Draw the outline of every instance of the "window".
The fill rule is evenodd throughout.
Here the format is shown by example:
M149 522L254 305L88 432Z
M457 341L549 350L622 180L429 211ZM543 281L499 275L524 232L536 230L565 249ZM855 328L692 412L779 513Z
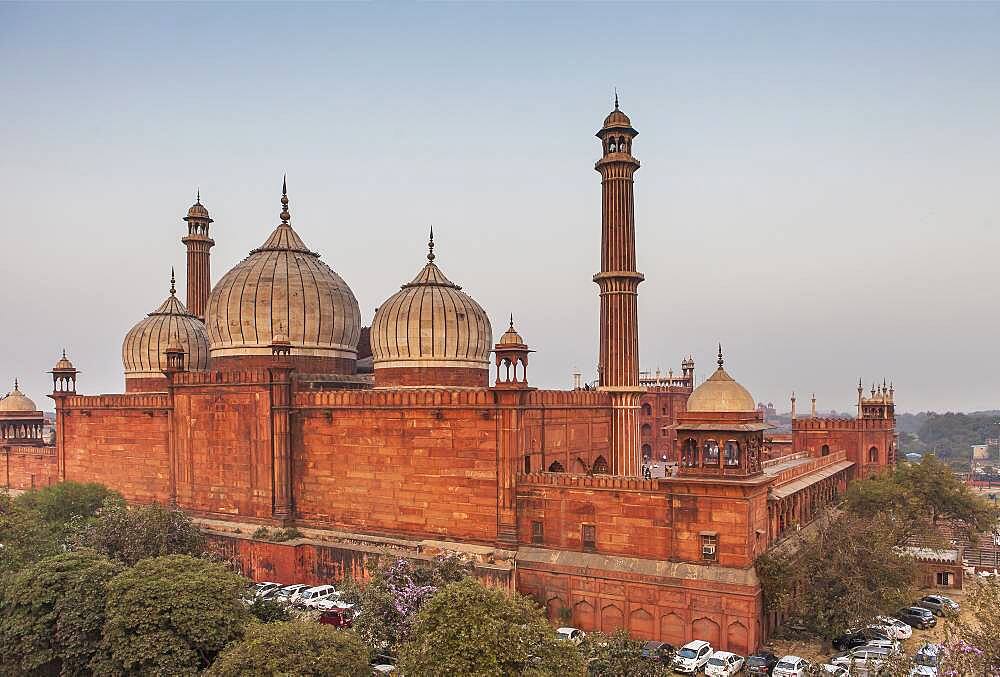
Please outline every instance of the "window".
M652 416L652 409L650 404L646 403L645 402L642 406L642 414L645 416Z
M652 450L650 444L643 444L641 449L644 460L650 460L652 455Z
M705 561L717 561L717 552L718 536L714 533L701 533L702 559Z
M582 541L583 551L592 552L596 551L596 525L583 524L581 529L582 535Z
M532 521L532 529L531 542L534 544L540 544L544 543L544 538L543 523L540 521Z
M650 424L646 423L641 426L641 433L644 438L652 434L652 429Z
M607 460L602 456L598 456L595 460L592 467L595 474L607 474L609 470Z
M821 449L821 456L825 456L829 455L830 451L829 445L824 444Z
M936 581L937 585L942 586L951 586L953 579L953 574L950 572L936 572Z
M728 467L738 467L740 464L740 446L738 442L734 440L730 440L726 442L725 449L725 465Z
M698 447L697 442L693 439L690 438L685 441L682 450L682 464L686 467L693 467L698 465Z
M706 466L715 465L719 465L719 445L717 441L713 440L708 440L704 446L704 457L703 464Z
M560 473L565 472L564 467L557 461L552 462L548 468L548 472L555 473Z
M524 474L530 474L531 470L531 455L527 453L524 457Z
M869 463L877 463L879 459L878 448L873 446L869 449L868 458Z

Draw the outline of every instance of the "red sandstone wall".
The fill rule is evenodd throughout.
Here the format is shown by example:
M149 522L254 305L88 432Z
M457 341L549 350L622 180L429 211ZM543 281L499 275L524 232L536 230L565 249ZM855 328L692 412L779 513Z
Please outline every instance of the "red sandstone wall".
M730 585L725 587L700 580L652 579L640 575L621 572L583 571L552 565L520 564L517 571L517 591L533 597L543 604L552 623L570 625L585 630L609 633L624 627L635 638L665 641L678 646L694 639L708 640L716 650L727 650L746 655L760 646L763 640L759 619L762 598L754 587ZM570 621L563 621L559 613L563 607L571 610Z
M640 444L644 457L648 450L653 461L661 461L664 455L668 461L676 461L676 430L665 427L676 423L678 414L685 412L690 391L675 389L651 389L642 396L639 416L640 434Z
M600 456L611 466L610 441L611 408L609 396L605 393L590 391L536 391L528 394L523 421L523 455L530 455L530 472L546 471L553 462L558 462L566 473L585 473ZM521 471L525 470L523 457L518 467Z
M889 450L895 450L895 430L894 421L877 419L800 419L793 422L793 443L795 451L809 451L811 455L820 456L823 445L829 445L831 453L842 450L846 451L848 460L855 462L859 469L859 475L866 475L884 468L889 464ZM878 461L873 464L869 462L868 452L872 446L878 449Z
M10 446L0 446L0 481L3 487L10 489L27 490L52 484L58 481L56 456L54 447L32 447Z
M65 478L70 481L102 483L124 495L128 500L145 503L154 501L167 502L169 495L169 464L168 460L166 394L137 394L123 395L75 396L66 397L60 434L65 448Z
M297 415L293 421L293 499L299 517L307 523L370 533L389 533L425 538L448 538L493 543L497 535L497 474L498 424L491 391L408 390L404 391L296 392Z
M203 513L240 516L266 519L272 516L272 482L270 396L265 372L253 371L245 373L245 381L199 385L194 378L192 384L176 388L174 392L174 444L177 463L177 502L180 507Z

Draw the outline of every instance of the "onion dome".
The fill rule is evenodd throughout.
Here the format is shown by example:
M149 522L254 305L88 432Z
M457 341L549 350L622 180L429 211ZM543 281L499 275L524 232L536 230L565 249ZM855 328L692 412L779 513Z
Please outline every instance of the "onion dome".
M204 324L196 317L190 313L176 296L175 279L172 270L170 294L163 303L129 331L124 340L122 348L122 357L126 380L163 378L163 372L167 367L166 351L170 344L176 344L183 349L187 356L187 369L195 371L207 370L209 357L208 340Z
M189 222L195 220L213 222L206 207L200 203L200 189L197 193L196 203L190 207L184 220Z
M484 387L488 384L490 351L492 347L492 329L487 315L480 305L445 276L435 263L433 233L431 229L427 262L415 278L383 303L376 312L371 329L371 344L376 385L449 386Z
M526 345L523 339L514 327L513 315L511 315L509 327L501 337L498 343L501 346L522 346Z
M687 411L694 413L742 412L757 412L757 406L749 391L737 382L724 370L721 346L719 346L718 367L715 373L695 389L689 397L687 404Z
M15 380L14 389L7 395L0 400L0 412L7 413L32 413L38 411L36 404L19 390L18 380Z
M61 372L66 371L75 371L75 368L71 361L67 358L65 350L63 349L62 356L53 367L53 371Z
M226 361L272 354L271 345L279 329L289 341L292 355L315 372L354 374L361 323L360 309L353 292L344 280L307 247L289 223L287 190L283 181L281 222L265 242L225 275L213 288L208 300L206 318L212 359Z
M614 109L605 119L603 125L603 129L614 128L619 128L632 129L631 122L628 116L622 111L619 108L618 96L616 91Z

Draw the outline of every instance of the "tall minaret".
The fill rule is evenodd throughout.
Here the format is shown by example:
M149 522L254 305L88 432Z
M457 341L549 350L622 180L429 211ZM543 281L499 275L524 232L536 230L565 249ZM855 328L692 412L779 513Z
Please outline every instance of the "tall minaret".
M600 289L600 346L598 374L600 388L611 393L614 416L612 424L611 454L613 459L613 474L625 476L639 476L641 466L637 417L640 395L638 365L637 288L644 276L636 271L633 184L633 175L640 165L631 153L632 140L639 134L631 125L630 119L619 109L616 93L614 110L607 116L601 129L596 135L602 142L603 156L594 166L602 178L602 217L601 272L593 277Z
M184 220L188 225L188 235L181 239L187 248L187 289L186 306L188 311L204 321L205 310L211 288L210 263L210 249L215 243L209 236L209 225L214 221L209 216L209 212L200 202L200 191L199 189L196 203L190 207Z

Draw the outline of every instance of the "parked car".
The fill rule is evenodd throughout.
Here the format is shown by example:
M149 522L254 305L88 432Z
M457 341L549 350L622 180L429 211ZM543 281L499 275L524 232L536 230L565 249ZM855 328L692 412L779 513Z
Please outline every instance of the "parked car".
M807 677L811 671L811 666L809 662L800 657L792 655L786 655L780 659L773 669L771 674L775 677Z
M868 672L877 674L878 671L892 653L892 649L887 647L872 646L856 647L848 652L836 656L831 660L831 664L849 669Z
M388 655L380 654L371 662L372 672L373 675L389 674L397 671L396 670L395 659Z
M926 595L915 602L914 606L926 608L936 615L941 616L947 613L959 613L960 607L955 601L948 597L943 595Z
M901 651L901 645L897 640L873 639L868 642L864 647L876 647L885 648L889 650L891 654L898 655Z
M556 630L557 639L570 642L578 647L582 643L586 636L582 630L570 627L561 627Z
M937 622L932 612L926 608L915 606L904 608L898 611L895 616L899 619L913 627L921 629L926 629L935 626Z
M339 593L335 593L334 595L317 601L310 607L315 610L324 611L336 608L343 609L353 609L355 605L341 602Z
M876 618L872 627L883 629L888 632L889 638L899 640L909 639L912 635L912 629L910 625L897 618L885 616L881 616Z
M828 664L822 664L818 666L818 674L824 677L828 675L835 677L849 677L850 671L846 668L839 666Z
M252 590L255 598L264 598L271 592L279 589L283 586L279 583L269 582L260 582L255 585Z
M913 655L913 667L911 670L911 677L937 677L940 657L941 645L930 643L926 643Z
M692 674L701 670L707 664L713 653L710 643L702 640L694 640L686 644L676 653L672 662L671 667L677 672Z
M353 625L354 615L352 609L343 609L335 608L322 612L318 620L322 624L330 625L336 628L351 628Z
M669 664L674 656L675 650L671 644L657 641L646 641L642 648L642 657L645 659L665 664Z
M864 628L860 630L850 631L832 639L832 645L835 650L842 652L864 645L873 640L889 638L889 632L883 628Z
M306 608L313 608L318 601L329 598L333 595L337 594L336 589L330 584L312 587L302 591L296 602L297 604Z
M716 651L708 661L705 667L705 673L706 677L730 677L741 671L745 662L745 658L736 654L725 651Z
M313 586L305 584L292 584L282 588L274 594L275 601L286 604L292 604L296 602L299 595L305 590Z
M767 651L759 651L754 655L748 657L745 664L747 673L751 675L770 675L779 658L773 652Z

